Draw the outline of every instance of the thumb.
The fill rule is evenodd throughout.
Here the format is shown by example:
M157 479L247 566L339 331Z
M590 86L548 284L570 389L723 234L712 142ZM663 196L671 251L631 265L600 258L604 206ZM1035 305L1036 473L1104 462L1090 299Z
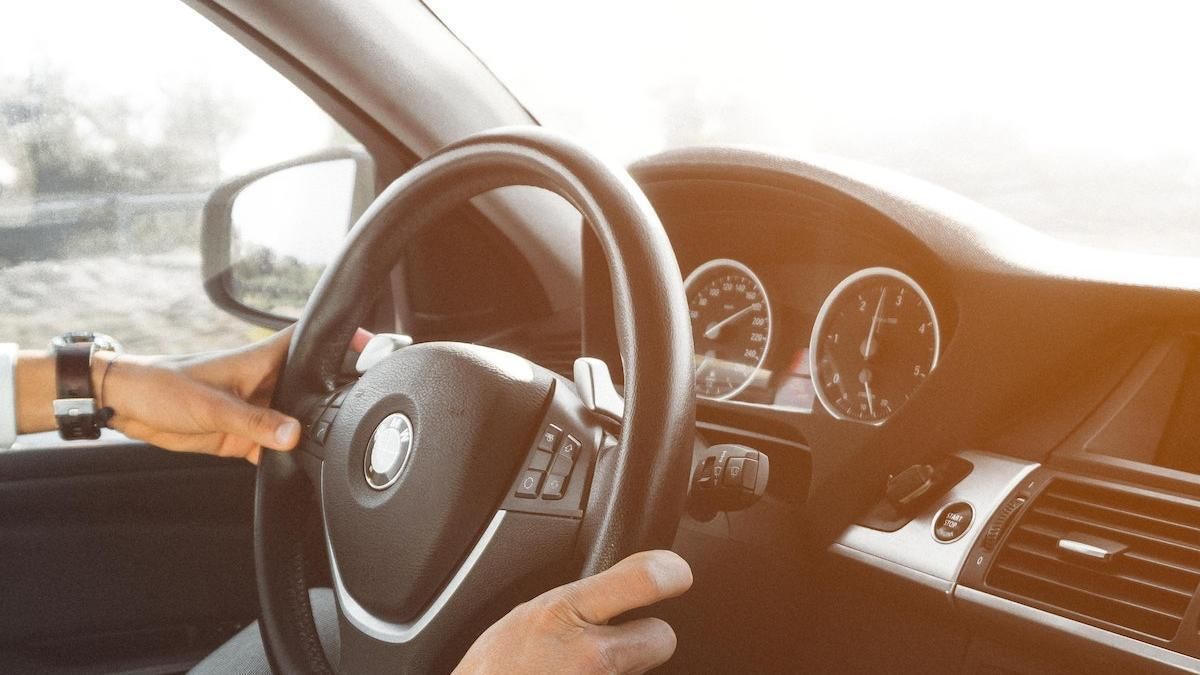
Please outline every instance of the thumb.
M588 623L597 625L604 624L622 613L680 595L689 589L693 581L691 569L684 559L672 551L657 550L636 553L622 560L607 570L574 582L551 593L561 593L578 616Z
M233 396L221 393L218 397L212 412L212 421L215 431L235 435L252 441L261 446L277 450L290 450L298 443L300 434L300 423L295 419L273 409L249 404Z

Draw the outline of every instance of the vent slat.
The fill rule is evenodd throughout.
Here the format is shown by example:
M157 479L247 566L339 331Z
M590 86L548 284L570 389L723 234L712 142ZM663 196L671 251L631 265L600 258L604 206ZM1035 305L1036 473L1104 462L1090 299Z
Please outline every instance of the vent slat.
M1196 547L1177 541L1101 522L1091 518L1068 513L1052 508L1035 508L1034 513L1048 516L1072 523L1096 529L1108 534L1132 538L1153 544L1172 548L1186 554L1200 554L1200 547Z
M1190 594L1200 583L1200 567L1194 567L1161 558L1151 557L1135 551L1127 551L1122 555L1131 565L1142 569L1142 576L1151 580L1154 574L1163 574L1163 582ZM1037 525L1022 523L1014 531L1014 541L1018 541L1022 538L1033 538L1044 541L1044 545L1048 550L1056 547L1057 541L1064 536L1065 532L1053 531Z
M1191 575L1197 579L1192 584L1200 583L1200 567L1186 565L1148 556L1138 552L1134 551L1132 552L1126 552L1125 556L1131 558L1150 564L1168 568L1173 571Z
M1181 621L1183 617L1183 612L1177 613L1143 603L1136 602L1117 597L1115 593L1107 593L1094 589L1084 588L1078 585L1050 578L1036 571L1029 570L1011 562L998 563L998 568L1047 584L1085 596L1096 602L1115 605L1163 619L1175 621Z
M998 564L990 575L995 579L994 585L1010 588L1019 595L1029 597L1066 611L1090 617L1111 624L1121 626L1150 637L1166 640L1175 634L1181 621L1171 616L1143 609L1127 603L1115 602L1094 594L1084 592L1071 586L1052 581Z
M1141 636L1167 642L1177 634L1200 581L1200 510L1185 502L1154 498L1144 493L1060 478L1056 478L1028 505L998 553L986 580L989 586L1074 615L1082 615L1110 625L1123 627ZM1058 541L1069 536L1098 537L1126 546L1108 561L1091 560L1059 550Z
M1115 491L1111 488L1081 483L1060 481L1054 488L1045 494L1055 497L1076 499L1082 502L1114 508L1121 513L1132 513L1151 518L1161 519L1174 524L1193 526L1200 522L1200 504L1196 505L1180 502L1167 501L1161 498L1125 491Z
M1181 612L1186 609L1192 598L1192 589L1183 589L1169 585L1138 575L1123 572L1105 573L1057 556L1051 551L1037 548L1019 543L1013 543L1008 548L1029 557L1034 558L1047 565L1047 571L1054 570L1060 575L1074 573L1101 585L1106 581L1115 581L1125 584L1138 591L1161 597L1164 604L1175 603L1182 605Z
M1099 512L1099 517L1109 516L1118 520L1132 520L1144 525L1149 529L1159 529L1177 533L1177 535L1165 535L1170 539L1181 542L1185 545L1189 542L1196 542L1195 549L1200 551L1200 525L1194 526L1187 523L1172 521L1156 516L1124 511L1117 507L1094 503L1072 496L1061 494L1047 494L1046 498L1050 500L1064 503L1069 507L1082 508L1088 511ZM1196 520L1200 523L1200 513L1196 513Z

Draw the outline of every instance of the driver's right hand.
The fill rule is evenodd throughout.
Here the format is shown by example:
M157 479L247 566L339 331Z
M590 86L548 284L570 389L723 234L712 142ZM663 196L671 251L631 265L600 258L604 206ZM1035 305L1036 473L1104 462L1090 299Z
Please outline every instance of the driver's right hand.
M607 622L627 611L647 606L684 593L692 584L691 568L681 557L670 551L658 550L633 554L602 573L551 590L515 608L481 635L468 651L456 670L455 674L500 673L640 673L665 663L673 654L676 644L675 633L666 622L656 618L641 618L614 625Z

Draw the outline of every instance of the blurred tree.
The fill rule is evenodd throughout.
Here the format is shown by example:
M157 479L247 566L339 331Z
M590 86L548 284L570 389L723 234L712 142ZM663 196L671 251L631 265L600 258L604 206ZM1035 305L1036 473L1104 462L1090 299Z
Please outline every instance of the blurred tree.
M6 160L23 171L25 192L46 191L42 186L52 186L50 190L62 192L93 192L109 173L101 154L89 149L84 141L84 133L79 124L82 112L78 104L67 95L65 79L61 71L47 69L38 73L32 73L22 82L9 82L2 88L3 98L0 107L5 129L4 144Z
M153 192L208 189L219 181L220 154L224 146L240 132L245 103L226 93L219 93L208 79L196 78L164 86L162 98L153 105L136 106L132 101L115 97L91 101L77 94L63 71L50 66L33 69L27 78L0 83L0 159L17 169L27 192L35 194L70 193Z
M241 253L240 258L233 264L231 276L233 297L251 307L285 316L299 316L310 293L318 281L324 269L324 265L302 262L291 256L278 254L269 248L251 242L239 242L237 246Z

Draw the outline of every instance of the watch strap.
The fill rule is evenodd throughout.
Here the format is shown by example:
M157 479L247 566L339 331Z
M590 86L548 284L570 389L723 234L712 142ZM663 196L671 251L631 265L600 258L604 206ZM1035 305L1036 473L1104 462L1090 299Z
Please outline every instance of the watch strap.
M55 349L57 398L54 402L54 412L60 435L65 440L95 439L100 437L100 427L91 379L91 361L95 345L91 342L80 342L62 345Z

